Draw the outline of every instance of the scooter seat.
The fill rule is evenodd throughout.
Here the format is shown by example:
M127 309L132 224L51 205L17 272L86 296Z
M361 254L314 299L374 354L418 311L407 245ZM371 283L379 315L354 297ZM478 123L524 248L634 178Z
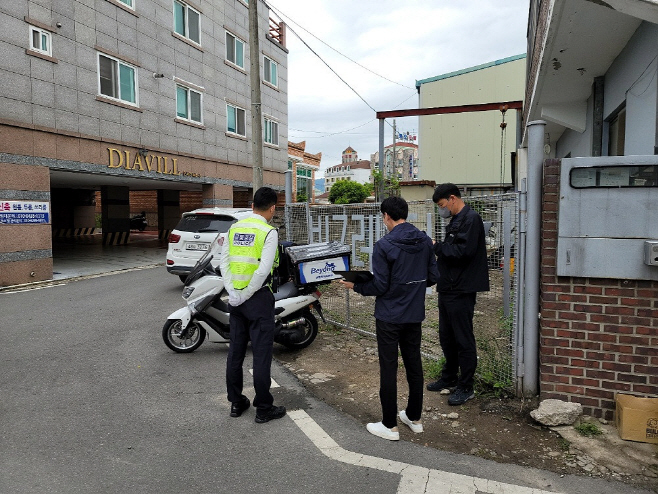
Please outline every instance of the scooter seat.
M295 296L298 292L297 288L292 281L285 283L279 287L277 292L274 295L275 301Z

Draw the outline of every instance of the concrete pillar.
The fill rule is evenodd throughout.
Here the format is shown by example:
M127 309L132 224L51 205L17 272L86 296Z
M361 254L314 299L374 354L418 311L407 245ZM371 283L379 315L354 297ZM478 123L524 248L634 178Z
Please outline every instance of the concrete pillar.
M125 186L101 186L102 221L103 241L103 245L114 245L127 244L129 241L130 229L130 223L129 188Z
M176 190L161 190L157 190L158 219L158 227L159 233L158 235L160 240L166 240L171 232L176 226L181 218L180 203L180 191Z
M203 207L233 207L234 200L233 199L233 187L229 185L215 184L203 184L202 189Z

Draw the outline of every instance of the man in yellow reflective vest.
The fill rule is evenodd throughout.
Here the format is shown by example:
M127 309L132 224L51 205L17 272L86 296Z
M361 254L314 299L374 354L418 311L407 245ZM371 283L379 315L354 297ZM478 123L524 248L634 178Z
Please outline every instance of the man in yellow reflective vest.
M263 423L283 417L286 412L285 406L274 406L270 390L271 380L270 375L275 327L274 298L272 291L272 277L274 268L278 266L278 235L276 229L268 224L274 215L277 199L276 191L268 187L260 187L254 195L252 215L231 225L219 259L225 287L229 294L230 326L230 344L227 362L226 378L228 399L231 403L230 417L238 417L250 407L250 401L243 393L243 365L249 340L252 344L255 397L253 403L256 410L255 423Z

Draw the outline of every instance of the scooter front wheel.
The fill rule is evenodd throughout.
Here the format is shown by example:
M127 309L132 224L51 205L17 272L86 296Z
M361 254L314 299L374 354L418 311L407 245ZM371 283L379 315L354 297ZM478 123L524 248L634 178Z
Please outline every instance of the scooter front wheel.
M198 323L193 321L183 330L181 320L171 320L167 320L162 330L162 337L166 345L172 350L178 353L190 353L197 349L203 342L206 336L206 330Z

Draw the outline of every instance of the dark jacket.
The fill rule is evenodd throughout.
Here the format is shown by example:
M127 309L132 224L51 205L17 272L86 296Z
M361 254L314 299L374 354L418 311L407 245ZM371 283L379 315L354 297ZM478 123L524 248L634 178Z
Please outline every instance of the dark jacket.
M438 242L434 245L440 276L437 286L437 291L442 292L449 291L463 293L470 293L484 291L489 291L489 280L486 249L483 221L478 213L473 210L466 204L457 215L453 216L446 230L446 236L443 242Z
M438 279L438 271L435 257L432 250L432 242L430 238L411 224L403 222L375 243L372 261L374 279L366 283L355 284L354 291L367 296L376 296L375 309L375 317L382 321L395 324L423 322L425 315L425 292L427 287L435 284Z

